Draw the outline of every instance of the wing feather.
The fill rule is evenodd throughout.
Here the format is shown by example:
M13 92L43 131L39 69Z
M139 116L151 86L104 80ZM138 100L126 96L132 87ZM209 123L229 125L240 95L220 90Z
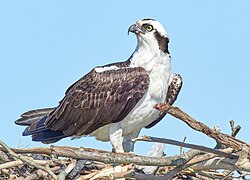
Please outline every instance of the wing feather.
M122 121L135 106L137 103L143 96L147 90L149 85L149 76L145 69L141 68L123 68L116 70L111 70L98 73L93 70L78 81L67 90L65 96L56 109L48 115L45 124L46 128L55 131L63 131L64 134L68 136L89 134L102 126L112 123Z

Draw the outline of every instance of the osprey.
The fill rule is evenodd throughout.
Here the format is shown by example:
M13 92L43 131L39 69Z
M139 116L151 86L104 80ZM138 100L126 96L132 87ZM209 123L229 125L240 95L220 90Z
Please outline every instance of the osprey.
M137 137L141 129L145 127L150 128L160 121L166 115L154 108L157 103L166 103L173 104L177 97L182 85L181 75L171 74L171 59L168 47L169 38L164 28L158 21L151 19L142 19L129 27L128 32L134 33L137 38L137 47L133 53L127 61L114 63L96 67L68 88L63 99L59 103L57 107L29 111L21 115L21 118L15 121L15 124L29 126L23 131L23 136L32 135L32 141L39 141L45 143L52 143L66 137L70 137L95 136L97 140L106 141L110 141L115 152L129 152L134 150L134 143L130 140Z

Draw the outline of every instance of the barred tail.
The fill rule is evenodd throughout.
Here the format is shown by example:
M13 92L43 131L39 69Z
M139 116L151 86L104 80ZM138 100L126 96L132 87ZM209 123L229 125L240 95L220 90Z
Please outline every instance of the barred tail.
M49 114L50 112L54 110L54 108L43 108L45 109L41 109L33 110L23 113L19 119L15 121L15 124L25 126L29 126L34 123L37 122L45 116Z
M15 124L24 126L28 126L24 131L22 135L25 136L32 135L32 140L48 144L48 143L52 143L56 142L65 137L69 137L62 132L64 131L54 131L46 128L45 123L49 113L50 113L56 108L45 108L43 109L32 110L27 112L26 112L21 115L21 118L15 121Z

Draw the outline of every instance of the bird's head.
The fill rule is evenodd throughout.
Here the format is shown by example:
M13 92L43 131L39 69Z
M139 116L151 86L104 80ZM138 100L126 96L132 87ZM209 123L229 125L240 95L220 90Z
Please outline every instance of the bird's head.
M138 20L135 24L131 25L128 30L128 33L131 32L136 34L138 41L138 46L143 45L147 45L157 47L163 52L169 54L168 47L169 39L168 35L165 30L163 26L157 21L153 19L141 19L143 20Z

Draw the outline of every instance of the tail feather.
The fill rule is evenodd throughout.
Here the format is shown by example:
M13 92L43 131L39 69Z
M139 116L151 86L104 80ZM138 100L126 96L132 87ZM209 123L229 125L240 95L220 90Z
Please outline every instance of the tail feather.
M43 131L39 133L32 135L32 140L35 141L41 142L47 144L56 142L62 139L62 138L69 137L67 136L61 131L54 131L50 130L46 130L44 131Z
M22 114L21 117L26 118L41 114L47 114L56 108L44 108L42 109L31 110Z
M46 115L40 119L39 120L34 122L25 129L22 135L24 136L33 135L37 133L39 133L45 130L46 130L45 123L46 118L47 120L47 115Z
M24 131L22 134L24 136L32 135L32 140L35 141L40 141L40 142L48 144L49 143L53 143L58 141L63 138L68 137L62 132L64 131L54 131L47 128L46 129L45 122L49 113L50 113L55 109L53 108L44 108L46 109L41 109L33 110L26 112L21 115L21 118L15 121L15 124L24 126L28 126Z
M33 110L23 113L19 119L15 121L15 124L24 126L28 126L43 118L43 117L47 115L55 109L53 108L43 108L45 109L41 109Z

